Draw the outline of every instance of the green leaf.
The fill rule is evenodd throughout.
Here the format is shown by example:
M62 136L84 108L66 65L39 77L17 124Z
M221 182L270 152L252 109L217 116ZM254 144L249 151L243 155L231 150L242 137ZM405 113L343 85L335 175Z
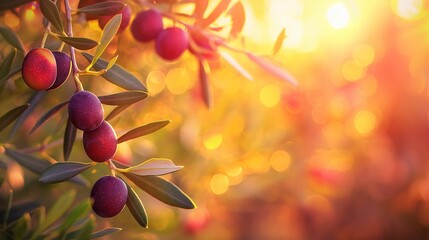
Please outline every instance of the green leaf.
M7 42L14 47L23 52L27 52L25 50L25 48L21 40L15 31L14 31L8 27L4 26L0 26L0 33Z
M83 240L87 240L91 238L91 234L94 227L94 222L91 218L78 232L76 239Z
M147 92L146 88L139 79L119 65L115 64L110 70L100 76L104 77L107 80L116 85L127 90L138 90L142 91ZM93 67L98 71L105 69L108 65L108 62L105 60L100 58L94 65ZM83 52L82 54L90 63L94 57L91 54Z
M6 1L0 1L0 11L8 10L13 9L21 5L34 1L35 0L10 0Z
M70 189L72 190L65 191L62 195L55 203L49 211L43 224L39 226L40 232L42 232L53 223L63 216L63 215L68 209L72 204L74 200L76 195L76 190L74 189Z
M32 129L31 128L30 134L31 134L44 123L51 117L65 106L68 102L68 101L61 103L57 105L52 108L41 117L40 118L36 123Z
M3 130L19 117L29 106L29 104L25 104L10 110L2 116L0 118L0 132Z
M91 234L90 237L92 239L101 237L113 234L114 233L118 232L122 230L122 228L110 227L112 228L108 228L100 230Z
M56 5L52 1L48 0L39 0L40 9L42 13L49 21L61 34L64 33L64 29L62 24L60 14Z
M126 133L120 137L118 138L117 142L120 143L126 141L143 136L154 132L164 127L170 123L172 121L168 120L164 120L166 121L153 122L142 126L131 130Z
M109 43L110 43L117 32L120 26L122 19L122 14L118 14L111 18L104 28L100 39L100 43L97 48L94 57L93 57L91 62L87 68L85 69L89 70L97 61L101 56L107 47Z
M273 48L273 55L275 55L281 48L285 38L286 38L286 31L284 27L277 37L276 41Z
M245 23L245 12L244 7L241 1L238 1L232 6L228 12L228 13L231 17L232 24L231 29L231 34L234 36L242 31L243 28Z
M127 5L125 3L118 1L107 1L103 2L100 2L77 9L77 13L82 13L94 15L99 16L108 16L120 13Z
M45 223L46 219L46 210L44 206L40 206L37 210L33 216L37 216L38 214L38 224L37 228L34 233L33 232L30 240L37 239L39 239L38 238L42 232L43 231L42 227Z
M4 77L1 79L0 80L0 86L1 86L7 82L7 80L8 80L16 74L20 72L21 72L21 66L13 68L12 68L8 74Z
M148 95L146 92L140 91L126 91L128 92L123 92L109 95L101 96L98 97L100 101L104 104L109 105L129 105L145 99Z
M140 188L157 199L169 205L174 206L181 208L188 209L193 209L196 207L192 200L182 190L172 183L162 178L155 176L140 176L130 173L123 173L126 177L136 184Z
M28 231L31 226L31 218L29 213L27 211L17 222L14 228L13 227L14 238L17 239L25 239L25 237Z
M4 59L3 60L0 66L0 81L4 79L9 73L11 69L12 64L16 54L17 50L16 49L12 49L14 50Z
M68 161L69 158L76 138L77 128L71 123L70 119L68 119L65 131L63 145L63 151L64 161Z
M141 176L145 176L162 175L174 172L179 170L183 168L183 166L177 166L170 160L168 159L154 158L146 161L138 165L123 169L118 169L119 171L124 172L132 173Z
M116 56L110 60L105 70L106 72L112 68L116 62L118 58L118 55Z
M200 58L198 58L198 62L199 66L198 65L199 80L201 92L201 96L203 101L209 109L212 105L212 99L208 81L208 77L206 68L205 68L203 60Z
M76 206L67 214L67 218L65 220L61 225L60 233L58 239L64 239L66 236L67 232L79 218L85 214L87 214L90 209L90 204L89 200L85 200Z
M30 154L24 153L14 150L7 148L5 148L6 152L5 150L6 155L10 157L20 164L20 165L37 174L41 174L45 169L51 165L50 163L44 160L38 158Z
M201 26L203 27L207 27L217 19L218 19L221 14L227 9L231 1L232 0L221 0L214 10L210 13L210 15L201 22Z
M128 208L137 222L138 222L138 224L145 228L149 227L148 226L148 217L145 209L144 206L136 192L127 184L126 183L128 190L128 195L126 204Z
M9 195L6 207L6 209L5 213L3 217L3 226L6 226L8 221L9 215L11 208L13 200L13 190L11 189L9 189Z
M67 44L80 50L88 50L93 48L97 46L98 44L97 42L91 39L79 37L58 36L57 36L58 38ZM45 0L48 1L50 0Z
M285 70L279 66L278 66L273 63L267 61L267 60L260 57L252 54L253 53L247 53L247 57L258 65L262 68L278 78L285 80L294 86L298 86L299 85L296 79L289 73Z
M94 166L90 163L70 162L60 162L53 164L46 169L41 175L39 179L40 182L47 183L56 183L64 181L69 179L77 175L86 170L92 166Z
M115 107L108 115L105 120L108 121L112 119L120 113L129 107L131 105L118 105L120 106Z

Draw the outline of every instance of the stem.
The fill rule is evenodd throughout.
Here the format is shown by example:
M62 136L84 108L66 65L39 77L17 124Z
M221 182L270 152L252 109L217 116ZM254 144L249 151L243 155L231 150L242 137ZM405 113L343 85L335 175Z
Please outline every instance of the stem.
M110 171L113 177L117 176L116 175L115 171L117 168L110 159L109 161L108 159L107 163L110 169Z
M41 43L41 48L44 48L46 43L47 38L51 31L50 27L51 25L49 21L48 24L45 29L44 32L43 37Z
M78 66L77 65L75 53L75 48L71 46L69 46L70 51L70 55L72 62L72 72L76 87L78 91L84 90L82 84L79 79L79 74L80 70ZM69 37L73 37L72 20L71 11L71 7L69 1L70 0L64 0L65 6L66 17L67 25L67 34Z

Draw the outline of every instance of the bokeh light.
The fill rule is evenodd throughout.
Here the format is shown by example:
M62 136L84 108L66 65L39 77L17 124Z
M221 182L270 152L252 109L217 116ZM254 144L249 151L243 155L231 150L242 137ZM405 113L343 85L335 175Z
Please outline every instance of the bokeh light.
M338 29L344 28L349 24L350 18L350 14L348 9L347 6L342 3L336 3L328 7L326 14L326 17L329 23L333 28Z

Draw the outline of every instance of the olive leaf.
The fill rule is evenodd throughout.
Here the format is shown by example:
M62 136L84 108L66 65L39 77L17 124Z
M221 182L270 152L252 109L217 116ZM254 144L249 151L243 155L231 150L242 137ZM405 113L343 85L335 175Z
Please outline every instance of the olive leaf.
M149 194L168 205L175 206L180 208L189 209L194 209L196 206L192 200L179 188L174 184L160 177L156 176L139 176L132 173L123 173L127 178L133 182L140 188L145 191Z
M122 19L122 14L118 14L111 18L104 28L100 39L100 43L97 47L95 54L92 59L91 63L88 65L86 69L89 70L97 61L101 56L107 47L109 43L110 43L117 32L120 26Z
M60 14L57 7L54 2L53 2L49 0L39 0L40 9L45 18L49 20L49 21L61 34L64 33L64 28L62 24Z
M55 106L48 111L43 115L40 118L35 124L33 128L31 129L30 134L31 134L42 125L51 117L56 113L62 109L67 103L68 105L68 101L61 103Z
M239 63L228 53L223 51L219 51L219 55L239 73L247 79L249 80L253 80L253 76Z
M67 44L80 50L88 50L93 48L97 46L98 44L99 43L91 39L79 37L58 36L57 36L58 38ZM46 0L48 1L50 0Z
M227 9L231 1L232 0L221 0L217 6L215 8L210 14L208 17L202 20L201 25L203 27L207 27L217 19L218 19L221 14Z
M63 146L63 151L64 161L68 161L69 158L76 138L77 128L73 125L69 119L68 120L66 126L64 137Z
M116 56L110 60L105 70L106 72L112 68L116 62L119 56L118 54L117 56Z
M120 113L129 107L131 105L120 105L116 107L107 115L107 116L105 120L108 121L112 119Z
M82 202L76 206L68 213L64 223L61 224L60 229L60 233L58 239L61 239L65 237L67 232L79 218L85 214L87 214L90 209L90 203L89 199Z
M154 132L164 127L170 123L172 121L168 120L163 121L153 122L142 126L131 130L126 133L120 137L118 138L117 142L120 143L126 141L143 136Z
M127 90L138 90L142 91L147 92L146 88L138 78L122 67L118 64L114 64L110 70L105 73L100 75L110 82L118 86ZM98 71L105 69L108 65L108 61L101 58L92 66ZM94 56L86 52L82 52L82 55L91 63Z
M77 175L94 165L90 163L70 162L59 162L54 164L53 164L44 170L39 179L40 182L47 183L56 183L64 181L69 179Z
M124 181L127 187L128 191L128 195L126 204L128 208L137 222L138 222L138 224L145 228L149 227L148 226L148 219L146 211L143 204L134 189L133 189Z
M0 67L0 82L4 82L2 80L6 78L6 77L9 73L11 69L12 64L15 57L17 51L15 47L7 57L3 59L1 64Z
M108 16L116 14L121 12L126 6L126 4L120 1L107 1L103 2L100 2L77 9L77 13L82 13L100 16Z
M255 55L251 53L247 53L247 57L268 72L277 77L287 81L294 86L298 86L299 85L296 79L289 73L285 70L279 66L274 64L275 63L268 62L268 60L261 57Z
M286 29L284 27L277 37L273 48L273 53L271 54L275 55L281 48L283 44L284 40L286 37L286 31L285 33Z
M2 116L0 118L0 132L6 128L8 126L22 114L30 105L29 104L26 104L19 106L11 110L10 110Z
M125 92L117 93L109 95L99 96L98 95L99 100L104 104L109 105L129 105L145 99L148 95L146 92L140 91L129 91Z
M152 158L140 164L123 169L118 169L118 171L123 172L132 173L136 175L143 176L158 175L162 175L174 172L179 170L183 168L183 166L176 166L171 160L167 159L156 158Z
M198 73L201 92L201 96L203 101L209 109L212 105L212 98L209 86L208 79L207 71L204 63L202 59L200 58L198 58Z
M6 41L7 42L14 47L23 52L27 52L25 50L25 48L21 40L15 31L14 31L8 27L4 26L0 26L0 33Z
M98 231L91 234L90 237L92 239L101 237L105 236L118 232L122 230L122 228L110 227L112 228L106 228Z
M199 21L204 18L204 14L208 6L208 0L197 0L199 1L195 1L195 8L193 14L194 17Z
M241 1L238 1L230 8L227 14L231 16L232 25L231 28L231 34L234 36L241 32L244 26L245 22L245 12L244 7Z

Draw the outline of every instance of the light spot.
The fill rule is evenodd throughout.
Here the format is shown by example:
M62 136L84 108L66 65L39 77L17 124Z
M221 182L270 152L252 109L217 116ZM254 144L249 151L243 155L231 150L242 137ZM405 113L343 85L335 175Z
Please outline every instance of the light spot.
M424 3L423 0L393 0L392 3L392 7L394 12L400 17L407 20L412 20L417 18L421 15Z
M229 178L223 174L216 174L211 178L210 185L211 189L215 194L219 195L223 194L228 190L229 186Z
M160 71L153 71L149 73L147 77L146 83L148 90L149 94L152 96L154 96L160 93L165 87L166 83L165 84L165 79L166 77L164 73Z
M207 149L212 150L216 149L221 145L223 138L222 134L214 134L205 138L203 142L204 142L204 145Z
M354 125L358 133L364 136L369 135L374 129L376 125L377 121L376 116L371 112L367 110L362 110L358 112L357 112L353 120Z
M356 63L362 67L366 67L371 64L374 60L375 56L375 52L373 47L371 45L365 44L360 44L355 47L353 53L353 58Z
M350 14L348 8L342 3L335 3L328 8L326 13L326 17L330 25L335 29L340 29L344 28L349 24L350 20Z
M343 77L347 80L352 82L360 79L364 76L366 72L364 68L363 68L353 60L348 60L342 65L341 70Z
M259 97L262 104L267 107L272 107L276 106L279 102L281 97L280 90L277 86L273 85L268 85L264 87L263 87L259 94Z
M271 155L270 162L271 166L275 171L279 172L283 172L287 170L290 164L291 160L290 154L287 152L282 150L278 150Z

